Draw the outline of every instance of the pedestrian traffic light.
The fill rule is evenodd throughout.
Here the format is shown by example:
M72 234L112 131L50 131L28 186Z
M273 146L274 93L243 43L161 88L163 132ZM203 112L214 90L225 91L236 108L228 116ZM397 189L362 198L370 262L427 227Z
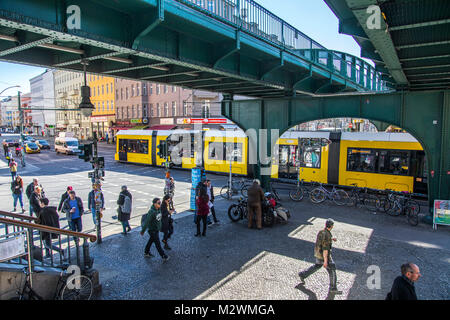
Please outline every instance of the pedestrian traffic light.
M168 154L168 148L167 141L165 140L161 140L159 145L157 146L158 150L158 153L157 153L160 158L167 158Z
M90 144L79 145L78 148L81 152L79 156L78 157L86 162L90 161L90 160L92 153L92 143L88 143Z

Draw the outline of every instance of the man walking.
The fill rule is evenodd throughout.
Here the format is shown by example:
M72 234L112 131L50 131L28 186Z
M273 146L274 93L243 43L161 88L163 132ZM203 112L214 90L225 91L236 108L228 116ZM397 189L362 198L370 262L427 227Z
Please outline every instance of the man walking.
M33 208L31 204L31 197L35 190L35 188L39 186L41 189L41 190L43 194L43 189L41 185L40 186L37 178L34 178L32 182L27 186L26 191L27 198L29 199L30 209L30 216L32 216L33 212ZM36 212L35 212L36 214L38 213Z
M36 217L43 206L42 199L43 201L43 197L41 191L42 191L40 187L38 186L37 185L34 189L34 192L31 194L30 199L30 210L35 213ZM30 215L31 216L32 216L31 212Z
M150 236L150 238L145 246L144 257L154 257L150 252L151 244L155 243L157 250L164 262L168 260L169 258L162 249L161 244L159 238L159 233L161 229L161 222L162 214L160 209L161 207L161 200L158 198L154 198L152 202L152 208L147 212L147 217L142 227L141 233L142 237L147 229Z
M8 142L7 144L4 140L2 143L4 151L4 154L5 158L6 158L9 147L8 146Z
M253 218L254 214L256 217L256 224L258 230L262 229L262 202L265 197L262 189L260 186L260 182L258 179L254 179L252 186L248 190L248 228L252 228Z
M299 276L302 283L304 283L305 279L317 271L322 267L326 269L329 274L330 284L329 293L340 293L337 289L336 283L337 283L336 271L336 267L334 262L331 256L332 241L337 241L337 239L332 237L331 231L334 226L334 219L327 219L326 223L325 228L318 233L315 245L314 251L314 255L316 259L316 263L312 266L306 270L299 273Z
M121 187L121 191L118 198L117 203L119 205L118 210L119 210L118 215L118 219L122 224L123 230L122 234L125 235L132 230L129 224L132 208L132 197L131 193L127 190L127 186L125 185Z
M401 266L401 274L403 275L397 277L394 281L391 290L387 295L386 300L417 300L414 283L421 277L420 271L418 266L414 264L409 262Z
M98 225L97 214L100 215L105 208L105 203L103 194L101 191L101 184L99 183L95 183L92 185L93 189L89 194L88 197L88 209L91 210L93 219L94 225Z
M214 205L214 190L210 180L206 180L207 193L209 197L209 201L210 211L213 217L213 219L214 223L218 223L219 221L216 217L216 215Z
M81 218L84 212L82 200L78 197L76 197L75 191L69 191L69 198L66 199L63 204L63 210L66 214L66 215L70 230L78 232L82 232L82 220Z

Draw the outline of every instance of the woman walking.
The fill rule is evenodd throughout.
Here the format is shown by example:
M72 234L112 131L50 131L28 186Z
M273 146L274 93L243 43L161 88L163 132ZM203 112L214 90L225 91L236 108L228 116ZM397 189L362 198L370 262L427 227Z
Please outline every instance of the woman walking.
M14 159L11 159L11 162L9 163L10 171L12 179L12 181L14 181L17 174L17 165L18 167L17 161L16 163Z
M171 222L172 218L171 216L174 211L170 208L170 204L171 198L169 195L165 195L162 202L161 209L162 218L161 221L162 222L161 231L164 234L162 242L164 243L164 249L168 250L172 250L168 244L168 240L173 233L173 226Z
M122 224L123 230L122 234L127 236L127 232L131 232L131 226L130 228L129 222L131 214L132 206L132 197L131 193L127 190L127 185L126 187L125 185L121 187L121 193L119 194L119 198L117 201L118 206L119 204L118 211L118 219Z
M18 199L20 202L20 204L22 209L22 213L24 213L25 212L23 204L23 200L22 196L23 192L23 182L22 178L19 175L15 177L15 178L11 184L11 188L14 202L14 211L16 211L17 201Z
M197 200L197 222L196 220L197 228L197 232L194 236L200 236L200 221L203 221L203 227L202 236L206 236L207 221L207 217L209 212L209 199L206 188L201 188L199 194L199 196Z

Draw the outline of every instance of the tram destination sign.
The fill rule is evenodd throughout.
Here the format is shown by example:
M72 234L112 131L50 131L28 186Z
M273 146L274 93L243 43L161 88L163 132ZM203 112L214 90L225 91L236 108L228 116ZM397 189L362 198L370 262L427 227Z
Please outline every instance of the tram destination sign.
M331 140L324 138L298 138L298 145L301 147L325 147L331 144Z

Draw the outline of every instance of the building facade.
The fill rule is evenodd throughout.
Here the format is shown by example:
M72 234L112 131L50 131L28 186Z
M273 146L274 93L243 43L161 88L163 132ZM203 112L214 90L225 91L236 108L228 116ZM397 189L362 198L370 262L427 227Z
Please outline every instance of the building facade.
M81 86L84 85L84 80L83 73L65 71L63 70L57 70L54 74L54 85L56 97L56 107L59 111L56 111L56 127L58 132L73 132L75 137L82 140L88 139L92 136L89 116L85 117L79 110L70 110L73 109L77 109L81 101Z
M45 72L29 80L30 82L31 95L30 106L31 108L42 109L50 109L48 110L32 110L29 114L32 118L32 133L36 135L54 135L55 133L56 122L55 101L56 102L54 84L54 70L47 69Z
M98 138L106 137L106 135L111 136L111 131L116 122L115 91L115 79L111 77L100 76L96 75L88 75L87 78L91 93L91 102L94 106L94 110L90 118L91 126L91 132L97 132Z

